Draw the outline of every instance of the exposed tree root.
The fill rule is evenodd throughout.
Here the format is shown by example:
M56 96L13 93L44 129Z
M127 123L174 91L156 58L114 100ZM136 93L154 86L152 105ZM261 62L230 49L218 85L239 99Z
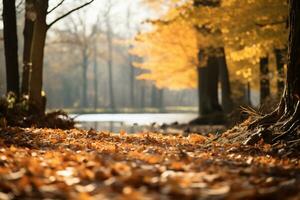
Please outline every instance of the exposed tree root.
M296 105L294 113L290 117L283 125L281 128L283 130L287 130L292 126L298 121L300 114L300 102L298 101Z
M280 120L285 109L285 104L286 106L285 100L281 100L278 107L271 113L261 117L255 120L248 126L248 130L253 130L257 127L268 127L273 124Z
M293 152L298 152L300 145L300 134L298 133L300 129L300 101L293 99L293 101L289 101L286 94L281 100L277 108L271 113L264 116L260 114L252 115L247 122L236 127L235 131L239 131L239 136L234 140L241 142L245 145L253 145L262 141L265 143L272 145L274 150L280 152L284 155L289 155ZM232 136L224 136L229 138Z
M282 142L287 144L289 144L285 147L291 149L300 147L300 139L298 134L297 136L297 131L300 127L300 103L298 100L294 107L296 109L292 112L288 112L287 110L292 110L287 108L287 103L281 103L275 111L270 114L260 118L251 123L249 128L248 126L248 131L254 132L244 142L244 144L249 145L253 145L261 140L262 140L266 143L273 144L271 145L276 146ZM282 104L284 106L284 110L283 108ZM284 102L286 101L281 101Z
M297 121L286 131L280 134L273 139L273 142L275 142L279 140L283 139L289 135L293 134L294 133L299 129L300 125L300 120Z
M248 130L253 130L257 127L267 127L273 124L277 121L279 120L279 115L278 113L279 109L277 108L276 110L271 113L261 117L255 120L250 124L249 123Z

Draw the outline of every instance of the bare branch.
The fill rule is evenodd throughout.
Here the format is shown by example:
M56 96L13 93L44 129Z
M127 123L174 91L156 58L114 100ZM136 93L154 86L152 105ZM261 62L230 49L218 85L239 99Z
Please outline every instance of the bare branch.
M24 2L24 0L21 0L17 3L16 8L16 13L19 14L24 10L22 6Z
M20 0L16 6L16 9L19 9L21 7L24 2L24 0L21 0L21 2Z
M49 14L55 10L64 3L65 0L61 0L59 3L50 10L46 13Z
M76 11L79 10L92 3L94 0L91 0L83 4L82 5L75 8L66 13L52 21L49 25L48 23L48 29L57 22L71 14Z

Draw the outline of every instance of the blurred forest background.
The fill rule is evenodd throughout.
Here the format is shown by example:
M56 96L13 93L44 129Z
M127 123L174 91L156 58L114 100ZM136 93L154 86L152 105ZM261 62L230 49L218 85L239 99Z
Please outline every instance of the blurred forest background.
M197 111L199 106L202 114L212 113L221 110L230 111L237 105L259 106L269 108L269 102L279 97L282 92L284 84L284 74L287 34L287 2L280 0L260 0L243 2L234 0L212 1L140 0L121 1L117 0L95 0L92 4L76 12L62 20L49 30L45 48L44 71L44 84L43 89L48 97L47 102L47 109L63 108L71 112L102 112L117 111L121 112L146 111ZM19 39L19 59L22 63L24 15L25 11L23 1L17 2L17 19ZM3 41L0 45L1 76L0 81L0 94L4 95L6 91L5 63ZM69 8L85 1L66 1L46 18L50 21ZM57 5L60 1L51 1L49 7ZM19 69L22 73L22 64Z
M122 112L144 110L156 112L167 107L172 110L177 109L197 110L197 94L196 90L189 88L179 91L172 91L167 88L157 88L153 81L148 81L138 80L136 77L145 71L135 67L131 64L142 59L128 53L132 46L131 42L137 34L143 30L149 29L149 25L141 23L151 16L158 16L155 10L148 7L141 2L134 0L129 1L107 0L96 0L92 5L82 9L62 20L49 30L45 49L44 72L44 90L48 97L47 102L47 109L54 109L63 108L72 112L109 112L112 110L117 110ZM17 15L18 19L19 49L20 64L22 61L22 53L24 41L22 36L24 24L24 6L20 0ZM1 41L0 46L1 55L0 60L1 64L0 91L1 96L6 93L5 61L4 56L4 45ZM49 16L50 19L77 4L85 1L78 1L74 3L71 1L66 1L62 6ZM50 5L55 6L57 2L51 0ZM1 38L3 38L3 31L1 31ZM19 71L22 72L22 64Z

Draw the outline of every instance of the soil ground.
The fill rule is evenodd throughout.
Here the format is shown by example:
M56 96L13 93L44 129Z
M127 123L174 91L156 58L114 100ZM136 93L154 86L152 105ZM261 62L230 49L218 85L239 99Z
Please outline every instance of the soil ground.
M300 161L298 155L282 156L273 152L270 145L260 142L254 146L243 145L237 142L228 143L220 142L213 135L204 136L197 134L190 134L186 136L161 134L148 132L133 134L122 132L115 134L107 132L86 131L75 129L69 130L22 128L6 128L0 130L0 199L76 199L80 200L101 199L191 199L300 199Z

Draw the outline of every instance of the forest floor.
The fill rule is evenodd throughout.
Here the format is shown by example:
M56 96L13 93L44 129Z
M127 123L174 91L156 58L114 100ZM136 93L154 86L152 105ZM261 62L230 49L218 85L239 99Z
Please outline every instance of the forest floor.
M254 146L248 146L237 143L220 142L212 135L204 136L196 134L183 135L165 135L147 132L134 134L128 134L122 131L118 135L107 132L86 131L76 129L68 130L24 128L6 128L0 130L0 200L15 199L76 199L80 200L99 199L103 200L108 199L213 199L300 199L300 161L298 155L281 156L273 151L270 145L260 142Z

